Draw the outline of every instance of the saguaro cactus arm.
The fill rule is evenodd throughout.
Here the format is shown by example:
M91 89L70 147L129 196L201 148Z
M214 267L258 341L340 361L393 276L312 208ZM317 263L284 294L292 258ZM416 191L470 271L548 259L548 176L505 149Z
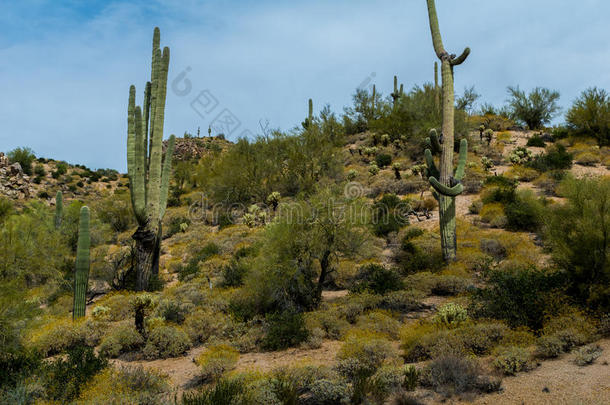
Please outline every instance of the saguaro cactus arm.
M166 209L169 190L169 182L171 175L172 156L173 156L175 141L175 135L172 134L169 139L164 161L161 184L160 218L163 218Z
M462 139L460 142L460 147L459 151L458 164L454 176L454 178L461 182L465 174L465 170L467 158L467 153L468 145L466 139Z
M440 175L433 158L432 151L431 153L430 149L426 149L425 152L425 159L427 167L427 170L428 176L438 178Z
M429 177L429 181L432 186L439 194L450 197L454 197L461 194L463 191L463 184L459 183L452 187L447 186L439 182L436 178L431 176Z

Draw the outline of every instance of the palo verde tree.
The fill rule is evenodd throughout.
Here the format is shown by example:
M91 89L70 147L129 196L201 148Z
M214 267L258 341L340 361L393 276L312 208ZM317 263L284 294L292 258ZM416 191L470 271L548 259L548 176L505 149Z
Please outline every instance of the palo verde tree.
M175 139L174 134L170 138L163 163L162 151L164 119L169 61L169 48L160 49L160 32L158 26L154 31L153 40L151 81L146 83L143 108L135 105L135 86L131 85L129 93L127 157L132 206L138 225L137 231L132 236L136 243L136 290L148 290L150 280L158 275L159 258L161 237L161 221L166 211L169 183L171 172L171 163Z
M442 134L440 142L435 136L431 136L431 146L440 149L440 166L437 170L430 149L426 150L426 159L428 166L429 181L436 192L434 196L438 197L439 205L441 244L444 259L448 261L455 260L457 247L456 237L455 202L455 197L463 192L463 187L461 183L464 173L467 154L467 140L461 139L459 163L454 175L453 168L454 138L454 90L453 69L464 62L470 53L470 49L466 48L462 54L458 57L446 51L443 44L434 0L427 0L430 28L435 52L441 63L442 87Z

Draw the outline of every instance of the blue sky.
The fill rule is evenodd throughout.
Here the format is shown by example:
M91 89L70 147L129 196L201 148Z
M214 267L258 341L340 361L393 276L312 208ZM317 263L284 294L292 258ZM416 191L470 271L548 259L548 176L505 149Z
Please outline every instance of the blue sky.
M200 126L203 134L213 119L230 115L236 120L230 138L260 131L259 120L269 120L270 126L287 130L301 122L307 111L307 98L313 98L316 111L328 102L337 113L350 103L353 92L364 80L371 79L386 96L391 90L394 73L407 88L432 80L435 56L432 49L424 0L244 1L150 0L146 1L0 0L0 151L28 145L39 155L87 165L125 170L126 108L129 84L136 84L139 97L150 74L151 37L154 26L161 27L161 43L171 48L165 134L195 133ZM567 108L583 89L595 85L610 90L610 50L608 22L610 2L603 0L515 0L508 2L481 0L436 0L446 48L458 55L466 45L472 48L470 59L456 70L456 93L461 93L465 86L474 85L484 101L504 104L507 85L519 85L524 89L540 86L560 90L562 107ZM183 71L191 86L177 79Z

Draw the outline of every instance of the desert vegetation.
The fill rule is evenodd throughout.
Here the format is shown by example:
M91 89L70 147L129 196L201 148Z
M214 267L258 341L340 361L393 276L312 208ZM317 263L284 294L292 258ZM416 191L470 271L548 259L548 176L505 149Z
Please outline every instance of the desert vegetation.
M356 89L350 106L338 114L325 105L317 114L309 98L306 118L290 131L272 130L260 136L229 141L220 136L163 137L170 48L160 49L160 29L153 29L151 80L144 85L142 106L132 85L127 100L127 174L38 157L27 146L8 151L0 166L2 176L24 183L0 191L0 403L31 404L413 404L452 401L506 401L515 388L504 384L545 371L546 364L561 364L571 372L607 366L610 331L610 101L605 89L585 89L565 114L565 125L548 127L559 114L559 91L539 87L527 92L511 85L506 106L474 106L478 96L473 87L456 99L453 74L468 68L469 47L458 57L444 49L435 1L427 0L428 20L436 60L430 82L406 88L393 76L393 92L386 97L374 86Z

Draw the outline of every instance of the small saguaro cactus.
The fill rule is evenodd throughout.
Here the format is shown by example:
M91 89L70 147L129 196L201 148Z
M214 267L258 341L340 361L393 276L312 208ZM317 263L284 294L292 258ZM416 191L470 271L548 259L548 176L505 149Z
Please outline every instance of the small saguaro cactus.
M85 316L86 308L86 297L90 264L90 239L89 220L90 216L88 207L83 206L80 211L80 218L78 234L77 251L75 268L74 285L73 314L73 319Z
M161 235L161 221L164 216L167 204L172 155L174 150L175 136L170 136L163 163L163 133L169 59L169 48L160 49L160 28L155 28L153 37L151 81L145 87L143 108L135 105L136 91L134 84L129 89L127 156L132 206L138 224L138 228L132 237L136 243L136 290L148 290L150 278L158 276Z
M456 211L455 197L463 192L461 181L464 175L467 156L467 141L463 138L460 143L459 160L457 168L454 174L453 167L454 139L454 106L455 102L454 87L454 67L463 63L471 52L467 47L459 57L449 53L445 50L442 39L434 0L427 0L429 23L435 52L441 63L442 87L442 142L438 142L440 147L440 168L436 168L430 149L425 152L430 184L434 189L439 202L440 231L441 235L441 245L444 261L455 261L457 248L455 215ZM430 142L433 146L436 142L431 133Z
M55 216L54 221L56 230L57 229L59 229L61 225L63 217L63 196L61 191L58 191L56 195Z
M393 105L396 106L397 102L402 95L404 89L403 84L401 84L399 89L398 84L398 80L396 74L394 77L393 89L393 93L392 91L391 96L393 100Z
M313 102L311 98L308 101L308 116L304 121L302 124L303 128L306 129L308 128L313 121Z

